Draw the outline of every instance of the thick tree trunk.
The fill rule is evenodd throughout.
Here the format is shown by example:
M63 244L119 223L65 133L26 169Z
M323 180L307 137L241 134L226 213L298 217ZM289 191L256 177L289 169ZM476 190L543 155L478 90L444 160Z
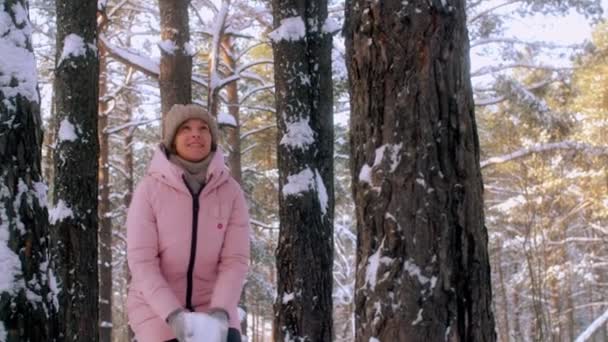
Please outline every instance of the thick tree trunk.
M333 337L332 318L333 246L333 215L334 211L333 178L333 128L331 62L332 36L323 30L327 14L327 1L273 0L274 27L278 28L273 35L278 138L279 198L280 231L277 252L277 299L275 305L274 338L279 341L303 340L310 341L331 341Z
M464 0L417 0L411 1L389 0L377 2L350 0L346 6L346 46L351 95L351 167L358 233L356 289L356 341L492 341L496 340L492 308L491 278L483 213L482 184L479 163L479 150L469 72L468 42Z
M64 337L66 341L99 341L98 284L98 207L98 167L99 145L97 128L99 69L96 45L96 13L97 5L96 1L58 0L56 4L57 18L57 49L54 87L58 136L55 152L55 182L54 211L50 218L53 227L54 247L58 257L57 271L60 281L61 291L59 295L60 321L64 323Z
M2 281L0 285L0 340L9 342L28 341L35 342L52 341L57 338L58 322L54 320L57 307L53 302L54 294L49 284L55 280L50 265L49 230L47 216L46 186L41 178L41 150L43 137L39 98L35 74L36 64L32 50L31 35L32 31L27 11L28 1L16 0L0 6L0 17L6 18L0 34L0 45L4 53L12 58L0 58L0 70L7 72L0 77L0 263Z
M189 27L188 5L191 0L159 0L160 17L161 25L161 55L159 80L161 97L161 109L163 117L174 104L186 104L191 102L192 94L192 88L191 84L192 74L192 57L186 47L190 40Z
M99 221L99 300L100 342L111 342L112 329L112 223L108 215L110 208L109 137L104 131L108 126L107 101L105 98L107 91L107 55L105 49L102 44L98 44L99 52L99 69L100 75L99 80L99 112L98 123L100 148L99 163L99 209L98 207Z

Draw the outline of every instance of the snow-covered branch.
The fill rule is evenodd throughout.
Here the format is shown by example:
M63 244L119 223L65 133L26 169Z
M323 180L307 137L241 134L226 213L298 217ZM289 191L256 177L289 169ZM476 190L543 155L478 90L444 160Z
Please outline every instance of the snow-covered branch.
M272 229L270 230L278 229L278 227L270 225L254 219L250 219L250 223L264 229Z
M117 60L138 70L152 77L157 78L159 77L160 69L159 62L142 55L134 51L112 45L103 34L99 34L99 40L104 46L110 56Z
M521 2L524 0L510 0L503 3L496 5L478 13L474 16L467 20L467 24L469 25L481 18L498 9L515 3Z
M258 87L252 89L243 96L239 102L240 104L244 103L247 99L255 93L265 90L272 89L274 88L274 84L268 84L270 85L265 85Z
M244 140L246 138L250 136L264 131L273 128L277 127L276 126L275 124L272 124L248 131L242 134L241 133L240 140Z
M590 325L576 338L575 342L584 342L591 338L592 336L596 331L604 326L608 320L608 310L606 310L603 314L593 321L591 325Z
M497 73L497 72L509 69L518 68L536 69L557 71L572 70L576 68L572 67L559 67L547 65L534 64L526 63L513 63L511 64L502 64L486 66L479 69L471 73L471 77L477 77L489 74Z
M132 67L157 80L159 78L160 68L159 62L130 49L128 49L116 46L110 43L106 37L102 34L99 34L99 40L104 46L109 55L113 58L128 66ZM192 78L193 83L200 85L206 88L208 87L207 81L205 79L193 75Z
M494 96L496 97L480 98L475 99L475 107L481 107L488 106L502 102L508 99L506 96ZM520 86L525 90L529 93L529 92L546 86L561 79L557 78L550 78L552 79L545 80L531 84L530 86L526 87ZM475 89L475 93L487 91L492 91L496 92L496 89Z
M578 49L583 48L583 44L573 44L567 45L559 44L543 41L524 41L516 38L498 37L493 38L489 38L479 39L471 42L471 49L475 47L481 46L494 43L519 44L537 47L553 49L561 48L574 49Z
M104 131L105 134L113 134L122 130L143 125L160 120L160 118L155 118L153 119L139 120L131 121L127 123L118 126L106 128Z
M515 159L524 157L531 154L561 149L565 149L576 150L594 155L603 155L608 154L608 146L594 146L589 144L573 141L561 141L563 142L541 144L520 149L511 153L500 156L490 158L480 163L482 169L491 165L507 162Z

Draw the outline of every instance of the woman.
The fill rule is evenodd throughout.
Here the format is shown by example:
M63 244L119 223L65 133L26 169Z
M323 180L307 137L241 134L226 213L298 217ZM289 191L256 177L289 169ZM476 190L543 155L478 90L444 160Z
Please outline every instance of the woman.
M240 323L237 306L249 264L249 219L247 206L241 189L224 164L222 150L217 146L218 130L216 122L202 107L195 105L174 105L164 119L164 139L156 151L146 174L135 190L127 216L127 257L132 276L127 302L129 322L139 342L185 341L234 342L240 341Z

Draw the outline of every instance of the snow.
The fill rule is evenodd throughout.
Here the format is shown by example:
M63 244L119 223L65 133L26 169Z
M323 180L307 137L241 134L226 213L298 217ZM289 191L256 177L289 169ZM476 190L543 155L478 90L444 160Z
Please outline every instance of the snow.
M9 221L5 207L0 207L0 295L4 292L12 293L15 289L16 284L15 283L16 278L20 275L21 264L18 255L11 250L8 246L9 236ZM8 195L6 187L2 186L3 190L2 193L2 197Z
M77 35L72 33L67 35L64 39L63 48L62 53L57 64L59 67L65 59L82 57L86 56L87 50L90 50L96 53L97 49L95 45L90 43L85 43L84 39Z
M292 293L286 293L283 295L282 304L286 304L293 300L294 298L294 294Z
M193 44L189 41L184 44L184 51L185 51L187 55L192 56L196 55L197 52L196 49Z
M381 342L378 338L374 337L370 337L369 342Z
M49 285L50 293L48 294L49 298L52 302L56 310L59 311L59 303L58 296L61 291L58 280L54 273L52 268L48 268L48 276L49 280L48 285Z
M339 24L335 19L331 17L327 17L322 27L322 32L326 33L331 34L340 30L341 28Z
M271 40L277 43L282 40L291 41L296 41L301 39L305 37L306 31L305 24L301 16L300 16L286 18L281 20L280 26L273 31L268 34Z
M309 119L307 118L305 119L300 119L296 121L292 122L288 122L286 126L287 133L281 138L280 144L293 148L298 148L303 150L307 148L315 142L314 133L309 124Z
M218 125L226 125L234 127L238 126L235 117L228 113L224 112L220 112L217 119L218 123Z
M67 119L69 118L65 118L60 122L60 127L58 131L58 140L61 141L75 141L77 138L77 134L76 134L74 125Z
M401 161L400 152L402 148L403 144L399 143L400 144L385 144L379 147L375 151L374 158L374 162L372 166L365 164L362 167L359 173L359 181L364 183L368 183L374 191L380 192L381 188L378 186L374 186L372 182L372 171L374 167L379 166L384 159L386 153L388 152L388 157L390 164L390 172L394 172L398 166Z
M590 325L576 338L575 342L582 342L586 341L591 338L594 333L599 329L603 327L606 322L608 322L608 310L606 310L602 315L593 321L591 325Z
M421 322L423 318L422 315L423 309L419 309L416 320L412 322L412 325L416 325Z
M319 172L315 168L316 182L316 188L318 193L319 201L322 212L324 216L327 212L328 206L328 198L327 191L322 178Z
M282 191L283 195L286 196L292 195L297 196L304 192L308 191L312 189L314 185L314 175L310 168L306 168L297 174L288 176L287 179L288 179L287 184L284 185Z
M46 207L47 205L47 198L48 186L43 182L34 182L33 185L34 190L36 194L37 200L38 198L38 204L42 207Z
M409 260L406 260L403 267L405 271L407 271L410 276L417 279L420 284L423 285L430 284L430 288L432 289L435 287L437 279L435 276L429 278L423 275L422 274L421 269L413 262Z
M53 208L49 209L49 222L53 225L60 221L61 221L67 218L73 217L73 213L72 211L62 199L59 199L56 206Z
M383 240L377 251L369 257L366 269L366 275L365 279L367 285L372 292L374 290L377 283L377 275L380 264L388 265L392 263L394 259L387 257L381 257L381 253L383 249L384 244L384 240Z
M164 52L170 55L174 55L176 50L178 50L178 48L173 40L161 40L158 44L159 48Z
M371 185L372 183L371 178L371 174L372 170L370 166L366 164L364 164L361 169L358 177L360 182L362 182L367 183Z
M9 99L20 95L26 98L30 101L38 103L39 99L37 89L37 75L35 58L33 53L27 50L27 41L31 34L32 30L29 22L27 19L27 13L20 3L15 3L12 8L15 13L17 23L21 24L25 23L22 29L16 28L10 16L4 10L0 10L0 49L2 52L2 58L0 64L0 93L4 94L4 103L8 109L14 109L14 106L10 103ZM18 82L17 86L10 85L13 78Z

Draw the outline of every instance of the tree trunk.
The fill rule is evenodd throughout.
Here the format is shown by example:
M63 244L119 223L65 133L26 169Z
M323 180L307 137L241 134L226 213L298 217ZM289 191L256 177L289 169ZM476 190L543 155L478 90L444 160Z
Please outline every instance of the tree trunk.
M190 44L188 5L191 0L159 0L161 32L161 53L159 81L161 97L161 109L163 117L174 104L187 104L191 102L192 94L192 88L191 84L192 74L192 57L188 51L186 43Z
M2 280L0 284L0 340L9 342L28 341L35 342L52 341L58 337L55 313L58 307L54 301L54 294L50 285L55 279L50 265L49 232L47 217L46 185L41 178L41 151L43 136L37 80L35 76L36 64L32 49L31 34L32 30L27 11L29 2L22 0L15 0L0 7L0 17L6 18L0 37L0 45L5 53L13 58L0 58L0 70L9 71L0 78L0 266Z
M496 339L492 308L491 278L483 213L482 184L479 162L479 151L469 71L469 47L465 17L465 0L415 0L407 2L392 0L377 2L352 0L347 2L345 31L351 98L351 167L358 233L356 285L355 289L356 321L356 341L492 341Z
M237 81L233 81L225 86L227 97L229 114L234 118L236 123L234 127L228 130L228 134L227 141L231 151L229 156L228 163L233 177L240 185L242 182L241 149L239 104L238 87ZM234 51L230 37L224 36L222 39L222 58L226 66L231 70L236 70L236 64L233 57Z
M274 27L285 26L274 31L273 38L278 137L279 203L280 230L277 251L277 299L275 303L274 338L279 341L303 340L310 341L331 341L333 336L332 320L333 234L334 197L333 186L333 122L331 64L332 36L323 29L327 14L327 1L273 0ZM285 35L295 27L298 33Z
M127 173L127 177L125 180L125 191L126 193L123 200L123 204L124 208L128 208L130 204L134 188L134 170L133 147L133 138L135 127L128 129L124 141L124 168ZM130 99L129 101L128 99L125 123L131 122L133 119L132 113L135 106L131 105ZM126 280L126 284L130 284L131 280L131 276L128 264L124 259L123 266L123 273ZM129 324L126 329L128 336L128 341L132 341L134 338L134 333ZM124 322L128 322L127 309L123 308L124 315L123 320ZM126 236L126 227L123 227L124 236ZM126 291L128 286L124 286ZM126 244L125 249L126 251Z
M57 45L54 89L58 134L55 152L55 182L54 209L50 219L53 226L54 247L58 257L57 272L61 289L59 294L60 322L64 323L64 340L69 341L99 341L98 284L98 207L98 167L99 145L97 128L99 69L96 46L96 13L97 5L96 1L58 0L56 4L57 18Z
M241 148L239 104L238 87L237 81L233 81L225 86L227 95L228 107L228 111L235 121L235 126L228 129L227 141L230 148L230 153L228 159L229 168L234 179L240 184L242 184ZM224 36L221 43L222 47L222 58L226 66L231 70L236 70L236 64L233 57L234 51L230 37ZM247 314L246 298L247 286L245 283L238 306ZM241 321L241 330L245 335L247 331L247 320L246 318Z
M98 44L99 54L99 99L100 97L98 123L100 148L99 165L99 206L98 210L99 228L99 299L100 342L110 342L112 330L112 298L113 294L112 287L112 223L108 215L110 211L109 137L105 130L108 126L107 101L105 98L107 91L107 55L102 44Z
M502 248L500 247L497 250L497 258L496 265L498 269L498 276L500 284L500 292L502 304L500 309L502 313L502 323L504 326L499 330L501 334L501 342L509 342L510 338L509 305L507 293L503 268L502 253ZM502 247L502 240L499 240L497 244Z

